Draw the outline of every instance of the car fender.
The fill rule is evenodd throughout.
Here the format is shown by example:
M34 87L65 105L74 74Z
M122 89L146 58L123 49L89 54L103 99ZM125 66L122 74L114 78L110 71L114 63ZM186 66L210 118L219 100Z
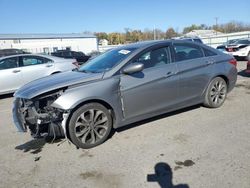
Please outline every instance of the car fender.
M76 109L82 105L84 103L91 101L102 101L109 105L112 109L115 116L116 122L114 122L114 128L117 122L121 121L120 117L122 117L122 105L120 96L119 85L120 81L119 77L112 77L110 78L101 80L94 82L92 82L85 84L74 85L65 90L65 92L51 104L51 106L66 111L72 111Z

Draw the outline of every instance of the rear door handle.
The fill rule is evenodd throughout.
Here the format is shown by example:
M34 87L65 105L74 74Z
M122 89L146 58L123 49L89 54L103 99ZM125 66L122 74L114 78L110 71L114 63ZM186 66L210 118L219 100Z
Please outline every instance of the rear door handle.
M207 62L206 60L206 65L210 65L214 64L214 61L212 60L208 60Z
M14 70L11 72L16 73L21 72L21 70Z
M48 64L48 65L45 66L47 67L52 67L53 65L52 64Z

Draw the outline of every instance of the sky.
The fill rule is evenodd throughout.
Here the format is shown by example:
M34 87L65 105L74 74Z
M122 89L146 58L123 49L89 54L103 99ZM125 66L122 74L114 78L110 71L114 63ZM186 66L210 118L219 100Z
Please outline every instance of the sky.
M95 32L123 32L124 28L139 29L143 30L147 28L149 29L158 28L165 31L171 26L179 32L181 32L183 28L192 24L198 24L215 25L215 17L218 17L218 23L220 24L232 21L238 21L250 24L250 1L248 0L162 0L73 0L0 0L0 33L4 34L15 33L78 33L86 31Z

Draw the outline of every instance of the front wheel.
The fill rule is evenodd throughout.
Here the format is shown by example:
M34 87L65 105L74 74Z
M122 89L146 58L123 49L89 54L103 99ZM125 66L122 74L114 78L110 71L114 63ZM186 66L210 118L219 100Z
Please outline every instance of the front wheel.
M217 108L221 106L224 102L226 98L227 94L227 84L224 79L220 77L215 77L210 83L206 91L204 104L206 107L213 108Z
M73 113L71 119L70 119L68 128L69 134L71 140L77 147L85 149L91 148L101 144L107 139L111 131L112 127L112 118L108 110L102 105L98 103L90 103L84 105L77 110Z

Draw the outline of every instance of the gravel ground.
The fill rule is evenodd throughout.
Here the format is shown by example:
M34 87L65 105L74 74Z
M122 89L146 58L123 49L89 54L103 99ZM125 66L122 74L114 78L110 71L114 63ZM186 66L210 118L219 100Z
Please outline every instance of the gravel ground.
M131 126L117 132L105 143L95 148L88 150L76 149L74 145L62 140L55 143L50 143L43 140L31 140L29 134L17 133L12 121L11 114L12 96L3 96L0 100L0 187L81 187L85 188L140 187L156 187L200 188L204 187L219 188L250 188L250 182L250 92L250 78L241 72L246 67L246 62L238 62L239 75L236 87L229 95L223 106L218 109L208 109L201 106L196 106L172 113L169 113L142 123Z

